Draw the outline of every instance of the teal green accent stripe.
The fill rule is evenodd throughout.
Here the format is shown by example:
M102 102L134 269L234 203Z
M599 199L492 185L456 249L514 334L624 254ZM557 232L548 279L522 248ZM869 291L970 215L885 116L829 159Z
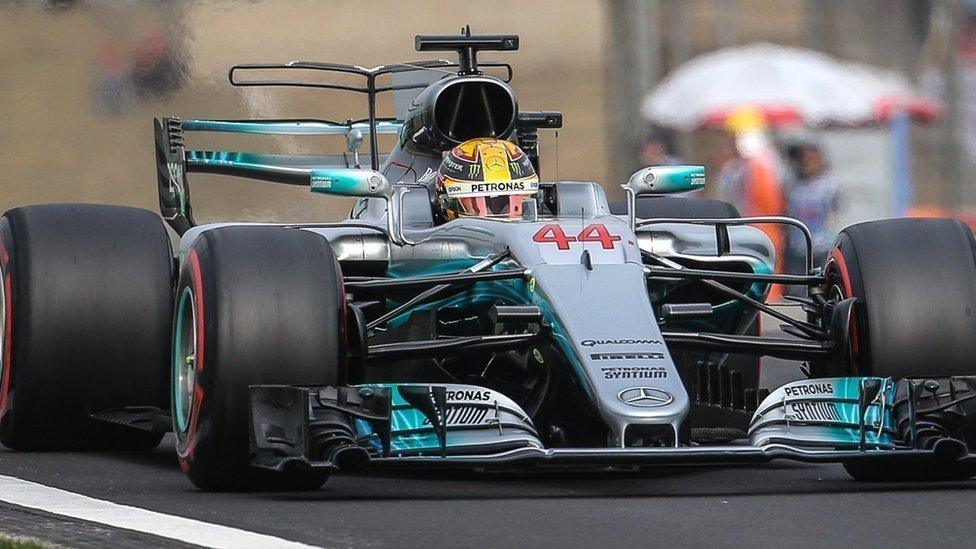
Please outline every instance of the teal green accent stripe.
M272 135L344 135L356 129L365 133L369 131L369 123L343 124L334 124L322 121L262 121L258 120L240 121L193 119L182 121L182 127L184 131L244 133ZM378 134L397 134L403 123L382 121L376 123L376 130Z
M235 166L242 168L261 169L292 169L308 173L309 169L297 168L280 164L280 155L270 155L258 153L221 151L206 151L190 150L185 152L188 164Z

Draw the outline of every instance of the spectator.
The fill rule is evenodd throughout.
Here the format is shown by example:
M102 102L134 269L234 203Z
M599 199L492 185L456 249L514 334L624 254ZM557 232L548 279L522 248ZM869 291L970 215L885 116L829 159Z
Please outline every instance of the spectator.
M651 130L640 151L640 158L643 166L665 166L682 165L681 159L671 153L672 149L669 138L663 133Z
M810 229L813 240L813 255L814 265L822 265L833 244L836 233L832 228L840 205L840 188L830 173L828 163L821 147L813 141L806 141L790 146L786 152L795 174L795 181L790 189L787 202L789 215L800 220ZM804 260L805 243L800 235L796 234L790 239L789 252L789 263L791 270L800 270Z
M777 152L767 139L763 115L756 110L743 110L731 113L726 124L730 131L728 159L721 168L717 182L717 191L719 199L734 204L742 216L783 215L786 210L782 182L779 168L781 164ZM769 236L776 249L776 272L783 272L785 265L784 256L786 251L783 227L769 224L760 226ZM779 286L774 286L769 297L777 298L782 296Z

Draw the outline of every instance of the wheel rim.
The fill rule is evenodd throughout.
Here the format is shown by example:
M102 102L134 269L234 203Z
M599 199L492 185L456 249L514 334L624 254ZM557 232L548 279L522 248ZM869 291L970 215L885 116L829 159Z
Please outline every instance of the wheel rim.
M846 299L852 297L846 289L840 270L834 258L829 258L825 270L825 276L827 283L824 288L826 299L832 303L836 303ZM855 309L852 317L850 338L851 344L851 366L855 375L861 372L860 355L860 346L858 338L857 317L857 313Z
M173 402L175 426L178 433L185 433L189 426L194 403L195 377L195 361L197 340L195 299L190 288L185 288L180 297L177 309L174 344L173 361Z

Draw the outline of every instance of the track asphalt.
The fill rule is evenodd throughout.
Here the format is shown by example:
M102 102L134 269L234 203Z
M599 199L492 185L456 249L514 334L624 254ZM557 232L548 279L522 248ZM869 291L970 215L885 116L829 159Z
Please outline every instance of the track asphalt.
M674 468L632 473L410 473L336 476L320 491L305 493L213 494L196 491L178 469L170 437L157 450L149 453L68 454L64 453L16 453L0 449L0 473L110 501L326 547L408 547L655 546L766 547L879 546L971 546L976 534L972 513L976 506L976 481L944 484L860 484L849 480L840 466L813 466L789 463L718 469ZM58 528L56 517L0 505L0 531L33 536L69 546L174 546L179 544L71 521Z

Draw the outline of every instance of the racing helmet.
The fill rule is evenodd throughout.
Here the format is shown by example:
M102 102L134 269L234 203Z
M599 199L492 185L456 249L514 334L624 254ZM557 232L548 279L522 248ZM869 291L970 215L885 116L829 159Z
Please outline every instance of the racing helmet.
M437 174L437 196L438 206L446 219L451 220L461 216L504 218L521 218L523 201L528 198L533 200L539 189L539 179L529 158L519 147L508 141L491 138L476 138L461 143L445 154Z

